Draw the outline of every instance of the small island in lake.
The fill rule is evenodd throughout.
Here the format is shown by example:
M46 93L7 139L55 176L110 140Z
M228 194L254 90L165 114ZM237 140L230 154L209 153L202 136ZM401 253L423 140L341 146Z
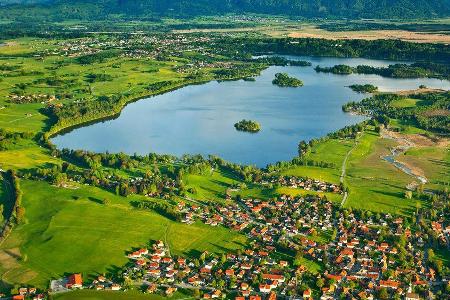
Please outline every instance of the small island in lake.
M259 123L255 121L250 120L246 120L244 119L234 124L234 126L238 131L242 131L254 133L259 132L261 129L261 127Z
M350 85L349 88L356 92L361 93L374 93L378 91L378 87L375 86L370 84L366 84L362 85L358 84L353 84L355 85Z
M303 82L297 78L291 77L286 73L278 73L276 74L275 75L275 79L271 82L275 85L277 85L281 87L299 87L303 86Z

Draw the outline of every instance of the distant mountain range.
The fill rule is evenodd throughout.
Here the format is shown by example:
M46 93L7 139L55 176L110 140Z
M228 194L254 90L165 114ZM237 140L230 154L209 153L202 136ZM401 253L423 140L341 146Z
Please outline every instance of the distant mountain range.
M322 17L353 18L393 18L397 19L441 17L450 15L450 0L0 0L0 6L3 6L2 10L9 10L14 15L18 16L20 11L27 10L33 13L38 12L51 19L107 19L111 16L119 15L125 18L141 18L161 16L186 17L204 15L214 15L230 13L251 13L284 15L309 18Z

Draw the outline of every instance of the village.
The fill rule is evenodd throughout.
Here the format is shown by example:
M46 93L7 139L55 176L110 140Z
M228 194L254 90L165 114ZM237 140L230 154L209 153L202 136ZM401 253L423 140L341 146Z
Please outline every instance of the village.
M155 241L147 247L138 248L127 254L129 262L123 269L120 277L99 276L93 280L83 281L81 273L50 282L50 293L59 293L81 288L116 291L137 288L146 293L155 293L170 297L178 289L194 290L195 297L206 299L223 298L240 300L283 299L434 299L434 288L444 285L449 288L450 274L434 263L432 250L427 248L429 236L428 231L435 232L440 243L446 243L450 236L450 224L443 222L433 222L422 228L423 222L409 224L406 219L385 214L360 213L340 209L324 198L316 196L295 197L283 195L276 199L265 201L250 198L236 200L227 205L217 204L212 208L196 204L179 203L176 210L184 216L181 222L189 224L199 221L212 226L223 226L241 232L247 236L251 242L244 250L221 255L205 252L198 257L171 255L169 245L162 241ZM44 299L45 295L36 293L36 289L23 287L13 299ZM311 263L319 265L319 271L312 272Z
M188 36L181 34L165 34L149 35L137 32L131 35L125 35L117 34L116 36L105 39L95 36L82 38L75 41L65 41L58 44L56 49L51 50L51 55L59 55L73 58L97 53L103 50L118 49L126 50L123 56L131 58L145 58L158 59L161 55L165 55L170 52L172 54L181 54L186 51L197 51L201 54L205 55L210 54L209 50L200 45L215 43L212 37L203 35L193 36ZM45 51L42 55L49 55Z

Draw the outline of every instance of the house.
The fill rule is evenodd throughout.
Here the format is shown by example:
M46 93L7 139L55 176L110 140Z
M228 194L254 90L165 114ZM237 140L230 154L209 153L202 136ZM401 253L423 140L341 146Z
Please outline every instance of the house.
M276 293L272 292L271 292L267 298L267 300L276 300L277 298Z
M148 293L152 294L156 292L157 290L157 286L156 284L152 284L148 286L147 287L145 292Z
M170 287L166 289L165 293L168 297L169 296L176 292L177 290L177 288L175 287Z
M380 286L382 287L396 289L399 287L399 283L395 281L389 280L380 280Z
M269 285L267 284L263 284L259 285L259 291L262 293L267 293L271 292L271 288L273 288Z
M18 293L19 291L19 295L26 295L28 293L28 289L26 288L19 288Z
M12 298L12 300L24 300L25 298L25 296L23 295L14 295Z
M83 283L81 274L77 273L78 274L73 274L68 277L68 281L66 284L66 288L71 289L77 289L82 288L82 283Z
M312 297L312 293L310 289L308 289L304 291L303 294L303 299L310 299Z
M418 294L412 293L406 293L405 298L405 300L419 300L420 298Z
M284 276L283 275L273 274L264 274L263 273L262 278L266 280L270 280L279 282L283 283L285 280Z
M211 298L215 299L221 297L222 293L220 290L216 290L212 293Z

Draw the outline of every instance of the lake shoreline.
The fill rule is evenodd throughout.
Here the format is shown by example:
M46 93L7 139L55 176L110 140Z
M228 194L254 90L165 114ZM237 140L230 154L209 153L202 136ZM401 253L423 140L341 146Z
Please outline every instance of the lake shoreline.
M359 101L367 97L348 88L349 83L380 82L384 91L416 88L417 84L423 82L439 88L443 83L418 79L399 80L374 76L359 75L346 77L315 73L313 66L307 68L291 66L265 66L254 81L248 82L239 77L227 80L212 79L195 82L180 82L176 85L153 94L146 94L123 102L111 113L68 126L58 127L52 132L51 141L57 148L80 149L95 152L122 152L130 154L134 153L145 155L149 153L168 154L179 157L185 154L216 155L228 161L244 165L257 165L261 167L280 161L289 161L297 154L296 149L299 141L317 139L344 127L357 124L371 115L350 113L342 111L342 105L349 100ZM244 119L258 120L266 130L255 136L235 136L230 128L238 121ZM301 89L285 89L272 85L273 75L281 71L287 71L290 75L305 79L305 86ZM311 58L313 63L326 63L333 64L337 61L344 61L352 63L387 64L392 62L355 59L327 59L321 58L315 61ZM249 153L255 153L256 149L264 149L264 153L251 158ZM153 97L159 97L157 102L139 101ZM277 142L273 144L267 143L270 138Z

